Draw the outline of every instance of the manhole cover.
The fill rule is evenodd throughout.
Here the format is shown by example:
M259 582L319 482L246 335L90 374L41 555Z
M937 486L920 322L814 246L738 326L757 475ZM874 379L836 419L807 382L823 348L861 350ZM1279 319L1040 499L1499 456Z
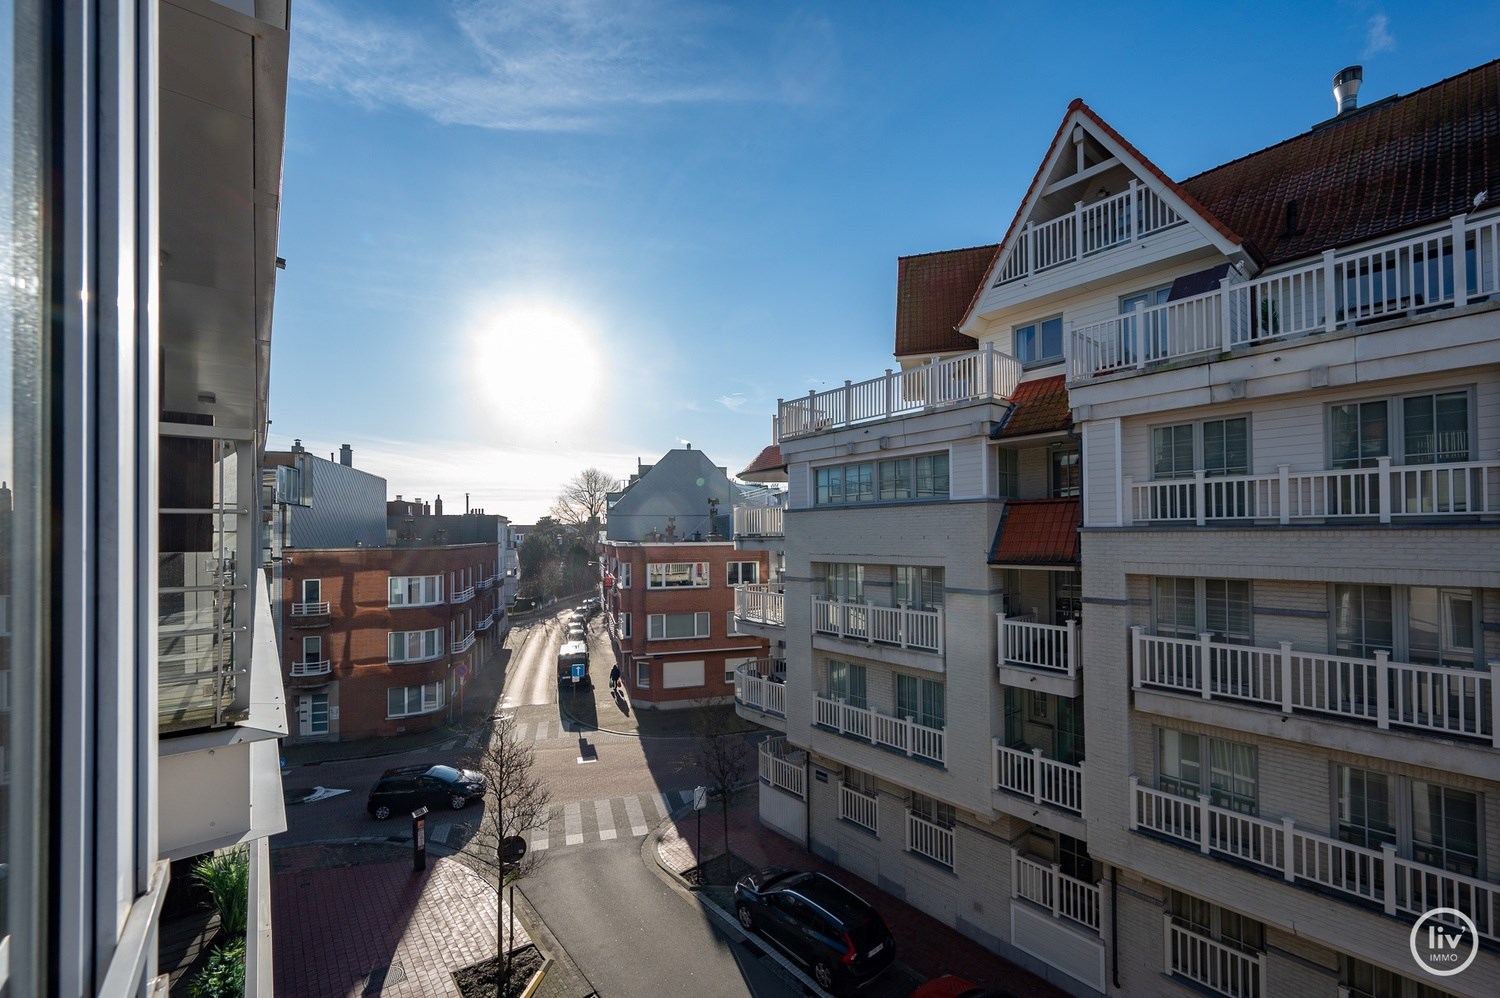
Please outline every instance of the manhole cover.
M398 984L407 980L403 965L398 962L385 967L373 970L368 976L363 993L364 996L379 995L386 985Z

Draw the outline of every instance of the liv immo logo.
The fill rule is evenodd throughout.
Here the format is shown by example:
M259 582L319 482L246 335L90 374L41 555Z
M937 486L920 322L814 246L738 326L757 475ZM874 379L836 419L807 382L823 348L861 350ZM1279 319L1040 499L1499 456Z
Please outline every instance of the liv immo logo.
M1424 913L1412 928L1410 938L1411 953L1418 966L1429 974L1445 977L1461 973L1474 961L1478 951L1478 931L1474 921L1461 911L1451 908L1435 908Z

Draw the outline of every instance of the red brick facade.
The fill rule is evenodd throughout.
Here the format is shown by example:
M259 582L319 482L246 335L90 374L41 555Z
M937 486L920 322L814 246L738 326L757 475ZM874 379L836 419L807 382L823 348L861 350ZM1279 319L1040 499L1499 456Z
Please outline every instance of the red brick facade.
M611 541L604 546L605 565L615 582L609 591L608 607L615 616L620 635L620 666L633 703L640 709L690 706L702 700L726 701L733 697L733 684L724 678L740 661L768 656L768 642L758 636L733 634L731 620L736 599L728 577L730 563L756 563L756 581L767 581L768 564L766 552L736 550L732 542L627 543ZM705 564L706 587L651 588L649 565L654 564ZM651 615L707 613L706 636L651 639ZM701 682L696 681L699 661L702 665Z

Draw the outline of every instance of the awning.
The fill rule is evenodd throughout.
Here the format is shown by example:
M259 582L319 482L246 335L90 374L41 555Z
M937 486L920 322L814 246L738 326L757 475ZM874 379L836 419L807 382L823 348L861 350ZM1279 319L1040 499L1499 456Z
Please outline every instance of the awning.
M1079 551L1078 531L1081 523L1081 507L1079 498L1014 500L1008 502L989 556L989 564L1007 567L1074 568L1078 565Z

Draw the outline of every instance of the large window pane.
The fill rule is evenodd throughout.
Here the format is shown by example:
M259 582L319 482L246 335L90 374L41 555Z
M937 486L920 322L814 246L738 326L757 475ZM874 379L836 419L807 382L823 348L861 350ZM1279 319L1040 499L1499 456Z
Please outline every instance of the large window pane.
M1412 816L1413 856L1417 861L1468 876L1478 876L1478 799L1475 794L1421 781L1412 781Z
M1194 470L1193 428L1190 423L1175 426L1157 427L1152 429L1153 476L1157 479L1192 477Z
M1337 654L1371 658L1376 650L1392 651L1393 644L1392 588L1387 586L1341 585L1334 586L1336 648Z
M1334 469L1339 469L1375 466L1377 457L1390 455L1387 411L1388 407L1385 401L1333 405L1331 412L1331 456Z

